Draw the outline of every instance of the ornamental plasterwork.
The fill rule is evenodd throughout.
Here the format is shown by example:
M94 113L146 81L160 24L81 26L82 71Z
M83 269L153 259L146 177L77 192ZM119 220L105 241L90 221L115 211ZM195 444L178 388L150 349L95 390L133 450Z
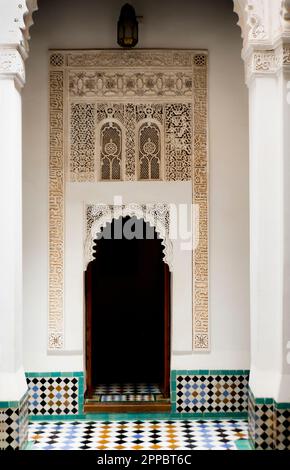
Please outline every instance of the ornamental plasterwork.
M148 67L160 67L164 68L175 67L180 68L187 67L191 67L192 63L192 59L190 55L187 51L161 51L147 50L129 51L124 51L124 49L120 55L120 51L104 50L98 50L98 51L75 53L68 53L66 56L66 62L67 66L75 68L107 67L111 68L120 67L131 67L134 69Z
M244 41L244 48L252 41L259 42L264 42L268 37L269 32L265 12L266 12L265 5L265 0L234 0L234 12L239 16L238 25L240 26L242 33L242 37Z
M246 8L247 16L247 21L249 40L264 40L267 36L267 32L266 30L267 26L265 20L264 22L265 16L265 5L263 0L248 0Z
M289 37L290 23L290 0L234 0L234 12L239 16L238 24L241 29L244 42L244 57L248 47L257 48L272 49L277 42L282 38Z
M245 61L246 69L246 80L248 84L250 80L255 74L277 73L284 66L289 66L290 14L290 0L234 0L234 10L237 14L239 18L238 24L241 29L243 41L243 49L242 56Z
M133 181L148 177L169 181L192 181L193 203L199 205L200 215L199 246L193 253L193 349L206 351L209 347L208 322L208 160L207 127L208 123L207 106L207 53L203 51L121 50L99 50L95 51L51 51L50 56L50 118L49 227L50 258L49 279L49 349L60 349L64 347L63 321L64 275L64 222L65 182L95 182L105 178Z
M170 271L173 271L173 250L172 243L170 239L170 210L168 205L160 203L143 205L132 203L130 204L118 206L101 204L88 205L86 209L86 222L85 245L85 264L84 268L86 269L89 262L94 260L94 249L95 241L102 228L113 221L121 217L135 217L140 220L143 220L156 230L161 240L163 248L163 258L165 263L168 264Z
M135 96L140 97L154 97L159 95L172 97L181 96L192 96L192 74L179 72L174 73L158 72L126 72L119 72L115 73L95 71L77 72L74 71L69 73L69 89L71 97L95 97L97 96L111 98L131 97Z

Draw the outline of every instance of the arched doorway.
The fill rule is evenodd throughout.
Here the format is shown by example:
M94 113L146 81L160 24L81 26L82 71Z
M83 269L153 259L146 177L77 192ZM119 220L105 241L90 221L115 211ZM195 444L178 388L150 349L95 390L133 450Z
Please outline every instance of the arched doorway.
M168 266L163 260L163 250L162 241L154 228L143 220L128 216L115 219L102 228L95 241L94 250L94 260L89 263L86 273L86 303L87 325L86 332L87 354L87 398L89 402L102 404L132 402L151 403L161 401L169 397L170 366L170 274Z

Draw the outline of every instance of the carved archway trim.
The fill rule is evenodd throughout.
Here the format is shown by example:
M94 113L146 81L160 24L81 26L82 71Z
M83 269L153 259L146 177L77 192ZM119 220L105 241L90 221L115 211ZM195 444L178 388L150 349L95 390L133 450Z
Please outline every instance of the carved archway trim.
M119 206L100 204L92 205L88 205L86 209L86 234L84 252L84 270L86 270L88 263L94 260L94 242L101 230L109 223L121 217L135 217L139 220L143 220L156 230L160 237L163 248L163 260L168 266L171 272L173 271L173 246L170 237L170 210L168 205L160 203L156 204L142 205L134 203Z

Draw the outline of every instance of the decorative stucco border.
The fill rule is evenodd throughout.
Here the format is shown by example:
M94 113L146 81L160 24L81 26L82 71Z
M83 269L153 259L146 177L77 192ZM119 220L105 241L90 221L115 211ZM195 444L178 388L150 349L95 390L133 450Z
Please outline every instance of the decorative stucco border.
M50 143L49 166L49 301L48 305L49 309L48 322L48 349L61 349L64 347L64 317L63 313L64 293L64 192L65 186L64 175L65 173L64 168L65 164L64 157L64 70L51 70L49 83L50 91L49 99L50 103Z
M194 90L194 153L193 157L194 161L193 168L193 204L199 209L199 226L198 243L193 253L193 349L198 351L201 350L205 351L209 350L209 322L208 283L208 66L208 56L204 54L197 54L194 58L194 76L193 80Z
M193 254L193 350L200 351L209 351L208 279L208 110L208 56L206 51L136 50L132 51L114 50L99 50L97 51L52 51L49 58L50 70L50 145L49 168L49 303L48 326L48 348L52 350L63 349L64 345L64 232L65 176L65 107L67 81L66 72L66 66L77 67L84 66L90 68L100 64L104 67L114 66L123 67L146 67L150 65L158 67L172 67L177 68L192 67L193 73L194 117L194 160L192 177L193 183L193 203L199 207L199 243Z

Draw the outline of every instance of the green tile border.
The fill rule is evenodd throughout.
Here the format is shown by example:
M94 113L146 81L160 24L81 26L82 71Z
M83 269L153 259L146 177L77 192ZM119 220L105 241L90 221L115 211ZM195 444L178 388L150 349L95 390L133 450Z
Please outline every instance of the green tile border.
M33 422L38 421L46 422L47 421L65 421L86 420L108 421L136 420L136 419L143 420L166 420L170 419L181 420L188 420L186 419L195 420L228 419L247 420L247 413L173 413L169 413L165 412L166 413L97 413L99 414L92 413L73 415L57 415L29 416L29 421Z
M171 371L171 377L175 379L178 375L231 375L248 375L250 374L250 370L244 369L211 369L189 370L180 370L176 369Z
M74 377L78 377L78 412L79 414L83 414L84 408L84 375L82 372L82 375L78 375Z
M43 377L82 377L84 376L84 372L83 371L63 372L49 372L45 371L47 372L27 372L25 373L26 377L30 378Z
M283 410L283 409L287 410L289 409L290 411L290 402L288 403L282 403L282 402L280 403L274 402L274 405L276 409Z
M255 405L272 405L274 404L274 400L271 398L255 398L254 396Z
M253 403L256 405L273 405L273 409L279 409L279 410L283 409L287 410L288 408L290 411L290 402L276 402L273 398L265 397L255 397L250 387L249 390L249 395L252 399Z
M0 404L0 410L10 408L19 408L24 399L25 399L28 392L28 389L21 398L17 401L1 401Z
M14 408L18 408L21 400L19 401L4 401L0 402L0 411L1 409Z

